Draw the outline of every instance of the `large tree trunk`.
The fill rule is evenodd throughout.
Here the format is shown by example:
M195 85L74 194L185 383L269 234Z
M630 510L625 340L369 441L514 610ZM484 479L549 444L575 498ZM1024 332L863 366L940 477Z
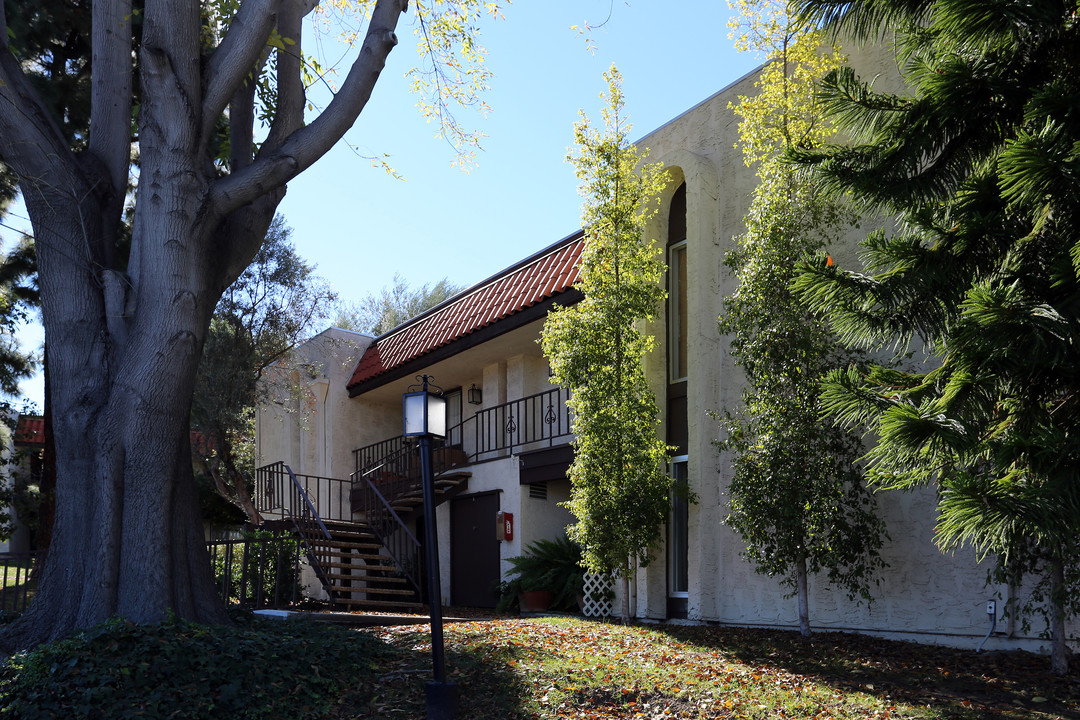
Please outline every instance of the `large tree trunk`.
M808 638L811 634L809 618L808 601L808 582L806 558L801 556L796 563L796 578L799 618L799 624L801 635Z
M137 238L146 254L140 273L155 282L144 282L129 322L116 321L117 308L106 300L108 280L88 266L77 268L47 245L39 251L50 372L68 381L51 384L51 405L57 464L55 529L37 595L28 613L5 633L4 644L11 648L59 637L117 614L137 622L160 621L171 611L190 620L225 623L224 605L215 591L198 510L190 459L188 420L191 393L205 329L218 295L209 286L213 275L205 272L207 243L194 242L201 235L183 196L189 188L176 188L172 206L138 229L153 239ZM160 199L167 202L169 184L154 188ZM153 170L143 175L143 182L153 182Z
M125 263L117 246L132 143L132 48L130 0L96 0L93 4L94 86L88 149L75 153L8 47L6 19L0 9L0 158L20 176L20 188L34 228L50 380L49 399L57 471L55 525L36 596L27 614L0 630L0 650L14 650L63 636L118 614L134 622L160 622L171 612L196 622L227 623L225 608L214 587L196 499L188 425L195 375L209 321L221 293L253 259L284 193L284 183L315 162L346 132L363 108L396 40L394 30L406 0L377 0L360 54L336 97L315 121L304 125L299 22L314 5L303 0L244 0L223 40L209 57L204 52L199 1L155 0L144 5L139 56L140 104L137 121L140 162L130 254ZM290 44L277 60L278 104L270 133L253 157L249 76L260 64L274 25ZM215 156L216 125L232 101L232 165L225 173Z

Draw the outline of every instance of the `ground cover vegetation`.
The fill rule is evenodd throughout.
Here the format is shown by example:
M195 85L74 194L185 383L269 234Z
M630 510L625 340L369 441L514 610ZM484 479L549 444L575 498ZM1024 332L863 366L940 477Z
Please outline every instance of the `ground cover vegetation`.
M846 60L838 48L825 42L824 35L790 13L786 0L729 3L736 12L731 22L737 50L762 54L766 62L755 83L756 95L740 96L732 106L739 119L740 147L747 165L755 168L757 181L745 221L747 232L737 237L724 262L739 282L735 291L724 299L724 311L719 320L719 332L731 336L730 353L747 380L739 406L726 409L719 417L726 434L717 446L729 452L734 473L728 487L729 511L725 520L747 544L744 554L762 574L778 577L796 595L801 633L810 634L808 591L811 575L847 593L852 600L871 601L871 591L884 564L879 553L887 534L863 477L859 460L865 450L857 432L838 427L823 415L820 380L829 369L865 363L859 352L846 349L829 329L821 311L812 311L791 288L800 260L834 241L855 220L842 201L825 194L785 159L788 149L818 147L835 133L816 99L819 80Z
M983 653L888 641L856 635L820 632L808 640L795 632L711 627L624 626L569 618L528 620L508 618L446 625L447 671L462 691L458 716L475 720L674 718L844 720L1003 720L1010 718L1053 720L1080 715L1080 676L1051 676L1047 658L1025 653ZM255 621L240 615L235 627L212 629L173 619L159 625L139 626L115 620L69 639L13 658L0 670L0 704L4 717L140 718L277 717L346 720L426 717L424 684L430 677L430 650L424 626L400 626L357 631L306 621Z
M1029 609L1045 615L1056 672L1067 670L1066 617L1080 612L1080 434L1080 188L1076 170L1080 155L1080 60L1073 50L1080 42L1077 3L1053 0L974 3L931 0L800 0L806 20L858 38L892 42L907 88L896 94L880 91L845 67L826 77L820 97L827 114L850 139L846 144L794 149L791 154L830 193L847 198L859 211L896 217L896 231L870 234L861 245L861 268L830 267L823 258L801 264L797 290L847 343L870 351L926 352L932 361L908 371L880 364L867 369L853 366L833 371L824 386L824 408L849 428L868 428L878 441L868 456L872 481L882 488L937 487L939 500L936 541L946 551L965 544L997 560L996 580L1023 587Z
M618 572L626 589L634 567L648 565L661 538L661 529L669 516L671 481L666 474L667 446L658 436L659 410L643 370L642 357L654 347L654 339L640 331L640 323L655 316L666 294L662 286L664 266L659 249L642 234L647 221L656 214L664 182L659 165L643 163L646 155L630 144L619 72L613 67L604 75L608 84L602 129L594 127L585 116L575 127L575 149L568 158L575 166L583 201L582 220L585 236L577 287L584 298L573 306L555 306L546 318L541 340L544 354L549 359L553 381L571 390L567 404L573 414L574 458L570 468L571 498L567 506L577 519L567 532L582 547L584 563L595 573ZM629 592L624 592L623 617L629 617Z

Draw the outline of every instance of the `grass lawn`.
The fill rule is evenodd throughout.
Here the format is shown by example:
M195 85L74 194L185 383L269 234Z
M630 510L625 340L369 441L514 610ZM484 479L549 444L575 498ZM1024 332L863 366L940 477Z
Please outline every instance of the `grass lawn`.
M1063 679L1049 675L1049 659L1024 653L975 653L836 633L821 633L806 641L793 632L707 627L623 626L565 618L448 624L445 631L449 675L461 687L460 719L501 720L508 718L801 718L817 720L857 718L1031 718L1035 719L1080 718L1080 672ZM423 684L430 679L430 647L423 626L365 630L397 650L380 673L367 678L358 686L355 702L343 705L338 718L425 718Z

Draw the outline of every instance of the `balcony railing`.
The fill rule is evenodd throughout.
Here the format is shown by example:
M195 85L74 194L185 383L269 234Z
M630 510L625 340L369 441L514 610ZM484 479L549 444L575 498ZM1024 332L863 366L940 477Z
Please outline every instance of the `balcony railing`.
M460 436L472 461L484 460L511 454L515 451L534 449L554 445L557 439L566 438L571 435L571 416L566 404L570 392L560 386L550 390L481 410L461 424Z
M538 449L551 446L571 435L571 415L566 404L570 391L557 387L546 391L481 410L462 422L449 428L445 440L435 442L436 465L441 447L454 454L454 461L446 466L475 462L507 456L516 451ZM371 475L383 463L388 463L388 474L407 477L412 472L396 466L416 461L408 453L401 450L409 445L403 437L397 437L357 449L354 453L356 476Z
M312 519L316 516L325 521L351 521L349 498L350 484L347 480L303 474L295 474L282 462L278 462L256 469L255 503L259 512L268 517Z

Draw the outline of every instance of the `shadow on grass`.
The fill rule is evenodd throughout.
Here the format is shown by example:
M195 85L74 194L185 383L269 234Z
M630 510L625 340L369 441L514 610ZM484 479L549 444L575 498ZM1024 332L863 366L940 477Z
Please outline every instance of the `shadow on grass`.
M955 717L1001 718L1034 713L1080 719L1080 661L1074 661L1071 674L1060 678L1049 673L1049 658L1022 651L994 651L977 654L973 651L896 641L849 633L819 632L806 639L796 632L764 629L660 625L656 629L681 642L706 647L747 665L770 667L817 679L841 690L863 692L880 698L952 711Z
M473 720L522 720L536 716L531 703L531 689L524 680L510 669L507 661L513 659L513 650L494 650L481 644L455 647L448 644L445 654L447 680L456 683L458 692L457 717ZM426 718L426 684L432 680L432 660L429 634L424 625L415 628L396 630L389 638L381 632L388 653L382 657L388 660L383 673L371 679L346 705L352 707L341 718L398 718L409 720Z

